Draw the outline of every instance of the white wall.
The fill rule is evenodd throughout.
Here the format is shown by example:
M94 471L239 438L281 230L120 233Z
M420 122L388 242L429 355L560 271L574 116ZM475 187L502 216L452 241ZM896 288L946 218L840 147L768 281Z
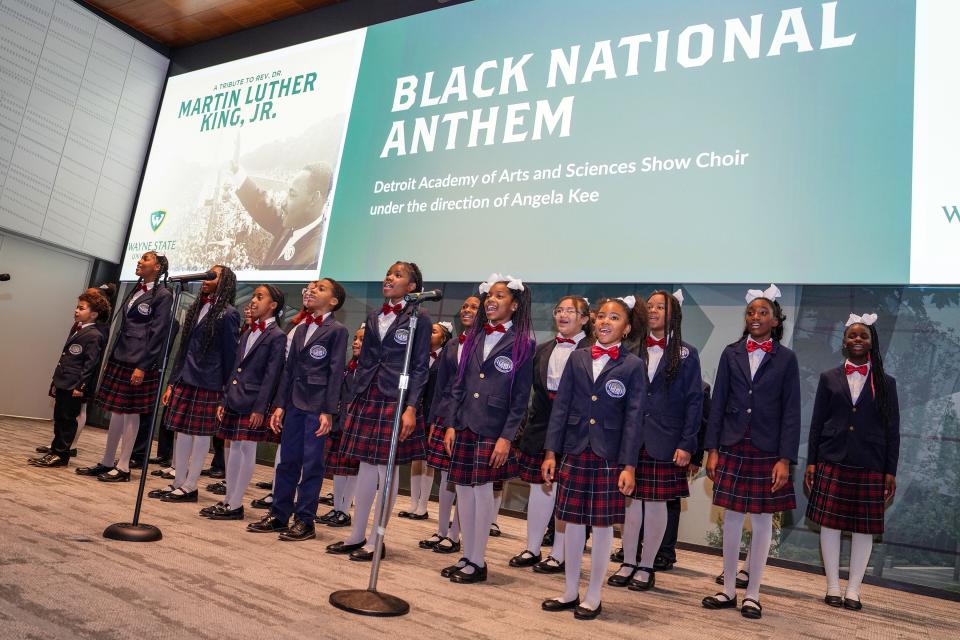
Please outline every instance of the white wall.
M87 287L93 259L0 231L0 273L9 273L12 280L0 283L0 396L0 414L44 418L52 418L52 401L47 395L52 375L71 325L77 297Z

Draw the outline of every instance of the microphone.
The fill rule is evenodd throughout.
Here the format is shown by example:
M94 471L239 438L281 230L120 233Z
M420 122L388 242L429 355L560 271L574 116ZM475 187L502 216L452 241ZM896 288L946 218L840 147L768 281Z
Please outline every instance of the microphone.
M11 278L10 274L6 273L2 273L4 274L0 274L0 281L9 281Z
M217 278L217 274L213 271L208 271L206 272L184 274L176 276L172 276L167 279L170 281L184 283L198 281L205 281L214 280Z
M405 301L417 304L428 301L437 301L443 299L443 292L440 290L432 290L419 293L411 293L404 296Z

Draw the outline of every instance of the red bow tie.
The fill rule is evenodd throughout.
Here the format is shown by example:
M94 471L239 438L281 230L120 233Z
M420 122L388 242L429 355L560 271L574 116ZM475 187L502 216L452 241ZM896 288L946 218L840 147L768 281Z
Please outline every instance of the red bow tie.
M856 372L864 376L866 376L868 372L868 365L864 364L859 366L855 366L851 364L847 363L845 366L845 374L848 376Z
M616 346L608 348L604 348L594 344L591 349L591 354L593 359L598 359L604 355L608 355L612 359L617 359L620 352L620 347Z
M431 351L429 356L435 360L439 357L439 352L437 351Z
M142 291L145 293L149 291L149 289L147 285L142 283L135 287L135 291Z
M666 337L659 339L659 340L650 336L646 336L646 348L659 347L665 350L666 344Z
M495 332L503 333L507 333L505 327L501 324L494 326L488 324L484 325L483 329L487 337Z
M322 316L318 317L312 315L308 315L303 319L302 323L308 326L312 324L316 324L319 328L322 324L323 320Z
M72 334L75 333L81 329L81 325L79 322L75 322L72 326L70 333Z
M358 360L356 359L351 359L347 366L348 370L352 372L356 370L358 365Z
M572 339L566 338L558 336L556 338L556 344L560 344L568 343L574 345L577 343Z
M467 337L465 333L461 333L458 337L459 344L463 345Z
M767 340L761 343L755 342L757 341L748 340L746 344L746 349L749 354L759 349L769 354L772 350L773 346L772 340Z
M391 313L399 315L400 311L403 309L403 305L399 303L395 305L391 305L388 303L384 303L382 306L382 314L386 316L391 314Z
M198 299L202 307L202 305L213 303L212 302L212 298L209 296L199 296Z
M266 325L265 321L261 321L257 322L249 322L250 332L257 331L261 331L261 332L265 331Z

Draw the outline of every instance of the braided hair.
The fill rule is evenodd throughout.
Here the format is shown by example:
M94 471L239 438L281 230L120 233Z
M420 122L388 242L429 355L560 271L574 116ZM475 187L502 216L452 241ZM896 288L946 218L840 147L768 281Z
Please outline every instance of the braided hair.
M775 300L770 300L766 298L760 297L748 303L746 308L748 311L750 304L757 300L761 300L770 306L773 315L778 321L778 325L771 328L771 338L777 342L781 342L784 331L784 327L787 317L783 311L781 305ZM746 322L739 341L744 339L749 335L749 331L746 326Z
M890 418L889 393L886 382L886 378L879 343L878 334L874 325L865 325L869 331L871 340L871 348L868 354L868 359L871 365L870 370L870 385L873 392L875 401L879 409L884 427L889 426ZM850 329L863 323L855 323L844 329L844 339ZM845 345L842 350L844 357L849 357Z
M236 295L236 278L234 273L230 268L223 265L213 265L212 270L219 269L220 273L219 281L212 300L207 316L211 321L205 324L200 353L201 357L205 355L219 334L220 323L216 321L227 306L234 304ZM188 336L203 305L199 295L188 309L183 325L187 330L186 336ZM178 365L185 356L190 340L186 339L181 342L177 358Z
M512 349L511 355L514 365L511 375L511 384L517 370L532 356L535 345L532 323L532 292L528 284L523 284L523 291L508 288L513 301L517 303L517 307L511 318L516 335ZM485 309L485 303L489 295L489 291L480 296L481 303L474 324L470 329L464 344L463 355L460 360L457 377L457 381L462 380L468 358L466 356L482 345L484 334L483 327L488 324L488 320ZM504 285L508 281L499 281Z
M661 294L664 300L665 313L664 328L668 340L664 355L666 359L666 380L668 385L678 376L681 362L682 336L681 332L682 316L682 308L678 300L670 293L664 290L656 290L648 296L648 301ZM640 353L646 363L648 355L645 347Z
M397 260L391 267L398 265L405 267L407 269L410 279L414 282L415 286L413 293L419 293L423 291L423 278L421 270L416 263Z

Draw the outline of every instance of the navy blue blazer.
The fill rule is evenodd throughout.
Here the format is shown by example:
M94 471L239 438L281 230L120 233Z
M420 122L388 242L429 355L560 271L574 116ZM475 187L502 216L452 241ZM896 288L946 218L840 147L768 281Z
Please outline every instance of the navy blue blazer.
M649 455L658 460L670 462L676 449L680 449L692 455L698 450L698 437L703 415L703 386L698 352L694 347L684 342L681 346L681 357L679 370L675 379L668 385L666 371L667 360L665 352L661 358L652 380L648 383L646 404L640 438L641 448L645 447Z
M394 319L381 342L378 323L379 309L373 311L367 316L366 327L353 389L355 395L364 392L376 378L379 389L388 398L397 398L407 341L411 338L409 328L413 305L408 304ZM411 356L406 406L419 408L428 373L432 321L427 313L421 309L418 319Z
M110 358L117 361L146 371L158 368L172 313L173 295L167 287L154 286L151 290L143 294L127 309L128 298L123 301L117 311L121 318L116 340L110 352Z
M844 366L823 372L820 376L813 411L808 443L807 464L816 464L821 461L847 464L893 475L897 473L900 441L899 424L900 420L898 399L895 378L885 375L890 414L889 423L885 428L871 388L870 378L867 379L856 404L853 403Z
M534 376L529 407L526 416L525 425L517 443L519 449L529 455L538 455L543 452L546 435L553 403L547 388L547 376L550 357L557 346L555 337L537 346L534 358ZM590 343L590 339L585 337L575 347L582 348Z
M465 359L463 377L455 381L452 394L456 409L454 422L445 426L459 430L468 429L481 436L491 438L503 438L512 441L515 437L528 404L533 374L533 359L529 356L526 361L518 365L511 358L514 341L520 339L529 339L531 355L535 347L533 339L517 336L515 327L511 326L491 350L487 358L483 359L483 333L479 334L472 346L471 353L463 352Z
M698 434L698 447L691 459L691 464L699 467L704 465L705 448L704 444L709 420L711 405L711 386L707 383L703 381L703 407L700 428Z
M246 357L244 353L249 333L244 333L237 348L235 361L230 374L230 380L225 389L223 403L225 408L239 414L260 413L266 415L273 401L283 371L286 336L274 321L263 332L259 332Z
M275 404L279 408L286 409L290 404L306 413L338 415L343 372L345 367L349 333L345 326L331 315L313 333L309 341L304 343L308 325L302 323L295 328Z
M170 381L171 385L182 383L205 389L222 390L228 382L237 356L240 327L240 313L232 306L227 304L215 318L212 307L204 317L185 333ZM218 340L208 346L206 353L202 353L206 325L212 322L218 323Z
M459 339L455 338L448 341L442 350L439 357L435 363L436 369L436 377L432 388L433 395L429 403L429 413L425 412L429 424L435 425L451 422L456 408L453 399L453 385L456 379L459 365L458 354L460 345Z
M609 360L594 382L593 375L593 361L590 350L578 349L572 354L565 367L553 405L545 441L545 450L558 454L565 453L578 454L589 448L595 454L611 462L635 466L639 458L639 437L646 398L647 379L646 366L642 359L621 346L618 358Z
M347 406L353 397L352 388L355 378L356 368L350 369L351 359L344 368L340 394L340 402L338 408L338 415L332 427L332 432L342 432L347 410Z
M106 339L101 328L102 324L94 323L74 333L68 337L53 375L52 384L54 388L65 391L79 390L85 392L85 396L90 395L94 387Z
M427 380L422 397L423 415L427 417L432 415L432 404L436 391L436 384L444 348L447 345L444 345L432 365L429 366Z
M720 445L731 446L743 440L749 425L752 444L759 449L796 463L798 455L800 432L800 390L798 361L794 352L775 340L771 352L765 355L758 368L755 378L751 380L745 338L726 347L722 353L716 376L705 446L707 450L717 449Z

